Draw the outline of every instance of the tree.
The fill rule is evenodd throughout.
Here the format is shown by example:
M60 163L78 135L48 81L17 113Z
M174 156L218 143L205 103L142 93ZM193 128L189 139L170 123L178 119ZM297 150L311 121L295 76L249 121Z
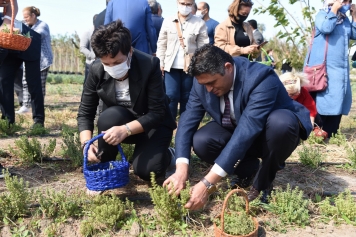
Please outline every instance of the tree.
M296 6L299 2L303 18L303 25L289 12L284 4L281 0L270 0L270 3L268 7L264 7L258 0L257 1L261 6L254 9L254 14L268 14L275 17L276 23L273 27L282 27L283 30L280 30L274 39L283 40L287 43L284 53L291 63L292 67L298 69L302 69L305 55L308 43L310 39L311 33L314 26L314 22L313 15L316 12L314 7L310 7L310 0L288 0L288 5ZM278 48L274 50L278 52Z

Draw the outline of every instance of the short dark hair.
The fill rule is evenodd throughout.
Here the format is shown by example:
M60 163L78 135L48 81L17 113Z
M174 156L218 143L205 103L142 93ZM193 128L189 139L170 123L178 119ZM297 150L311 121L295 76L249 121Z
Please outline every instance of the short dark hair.
M210 7L208 3L204 2L204 9L205 9L209 10L207 11L210 12Z
M106 25L100 26L93 34L91 40L92 49L97 57L101 58L101 57L110 55L113 59L119 52L127 56L131 49L131 34L129 30L123 26L122 20L117 20Z
M192 6L192 7L196 12L197 8L197 4L194 2Z
M225 63L230 62L228 63L234 64L232 56L221 49L215 46L208 44L206 44L196 50L191 60L188 71L191 76L198 76L202 74L209 74L213 75L216 74L225 75Z
M253 27L251 28L257 29L258 28L257 23L257 21L253 19L249 20L248 23Z

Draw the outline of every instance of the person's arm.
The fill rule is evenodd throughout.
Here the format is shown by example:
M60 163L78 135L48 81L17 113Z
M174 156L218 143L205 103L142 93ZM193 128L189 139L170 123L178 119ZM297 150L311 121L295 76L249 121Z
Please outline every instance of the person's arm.
M6 9L6 16L7 16L11 17L14 12L15 19L18 12L18 7L17 0L14 0L14 9L11 8L11 4L8 5ZM4 24L10 25L11 24L11 20L6 18L4 18L3 23Z
M197 48L199 48L205 44L207 44L209 43L209 39L207 29L207 27L204 21L202 19L200 23L200 26L199 33L196 40L197 46Z
M89 50L90 46L90 35L88 31L84 33L83 33L80 38L80 52L84 54L87 59L91 60L95 59L95 54Z
M332 10L328 13L322 10L320 10L316 17L315 22L315 27L323 34L329 34L335 29L337 21L337 13L335 13ZM340 2L336 1L333 6L333 7L338 5L339 3Z
M145 18L146 25L145 26L147 35L148 35L149 41L150 47L151 45L151 50L153 54L156 54L157 48L157 37L156 30L153 24L151 10L146 0L146 3Z
M251 45L246 47L240 47L237 45L232 45L227 41L229 36L228 35L227 31L229 30L221 24L219 24L215 29L214 45L222 49L226 52L233 56L239 56L243 54L249 54L254 52L257 45L255 46Z
M106 9L105 18L104 25L111 23L113 20L113 1L109 1L109 2Z
M159 35L157 43L157 50L156 55L160 60L160 68L162 72L162 76L164 73L164 67L165 55L167 50L168 30L169 26L168 26L170 22L166 19L164 19L162 25Z

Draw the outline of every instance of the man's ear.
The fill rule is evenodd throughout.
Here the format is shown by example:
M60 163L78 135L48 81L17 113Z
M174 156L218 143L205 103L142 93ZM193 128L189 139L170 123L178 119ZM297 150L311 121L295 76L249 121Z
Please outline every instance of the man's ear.
M229 63L231 62L226 62L225 65L224 64L226 70L230 73L234 72L233 71L233 67L234 69L233 64Z

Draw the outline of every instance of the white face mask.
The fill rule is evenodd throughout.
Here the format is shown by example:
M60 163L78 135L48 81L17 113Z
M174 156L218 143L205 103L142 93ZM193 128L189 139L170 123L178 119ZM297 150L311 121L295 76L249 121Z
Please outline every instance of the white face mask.
M130 56L128 56L126 61L117 65L111 67L103 64L104 70L112 77L116 79L120 79L120 78L124 77L130 68L131 59ZM129 60L130 57L130 62Z
M192 8L192 7L185 6L180 4L178 4L178 9L179 13L183 16L187 16L190 12L191 14Z
M196 16L202 18L206 15L202 13L203 12L199 10L196 12Z

